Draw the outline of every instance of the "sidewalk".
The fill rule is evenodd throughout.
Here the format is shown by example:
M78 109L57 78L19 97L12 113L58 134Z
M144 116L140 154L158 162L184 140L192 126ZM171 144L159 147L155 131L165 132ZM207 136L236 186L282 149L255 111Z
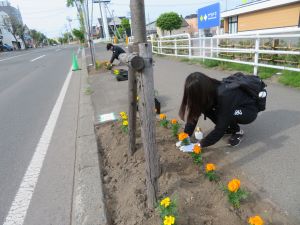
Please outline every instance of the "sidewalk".
M222 167L233 170L245 175L255 186L260 192L261 197L269 199L292 218L300 222L300 166L299 162L300 158L300 151L298 151L300 127L300 91L269 82L267 82L269 95L268 100L267 110L261 113L255 122L247 126L242 126L246 134L243 143L237 148L227 148L225 138L210 149L214 149L214 153L224 158ZM167 114L170 117L177 117L183 91L183 87L185 79L191 72L200 71L212 77L219 79L230 74L228 72L206 69L199 66L187 64L161 57L155 57L154 76L155 88L158 92L158 97L162 104L162 112ZM91 85L94 92L92 96L96 117L100 114L127 110L127 82L116 82L114 78L110 73L90 76ZM96 45L96 58L102 60L110 58L111 54L105 50L104 45ZM204 121L202 117L199 122L206 133L213 128L213 124L209 121Z

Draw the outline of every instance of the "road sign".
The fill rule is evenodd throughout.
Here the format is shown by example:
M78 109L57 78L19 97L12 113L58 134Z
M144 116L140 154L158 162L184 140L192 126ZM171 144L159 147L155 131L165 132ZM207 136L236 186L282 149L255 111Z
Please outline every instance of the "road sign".
M204 29L212 27L219 26L220 24L220 3L216 3L211 5L198 9L198 28L200 29Z

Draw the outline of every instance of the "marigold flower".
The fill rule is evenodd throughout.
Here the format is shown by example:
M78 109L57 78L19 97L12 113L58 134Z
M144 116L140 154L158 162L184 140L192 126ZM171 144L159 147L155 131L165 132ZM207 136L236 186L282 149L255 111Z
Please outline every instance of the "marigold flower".
M263 225L264 223L263 219L259 216L257 214L256 216L250 217L248 221L249 224L252 225Z
M128 126L128 121L126 120L124 120L122 124L124 125L122 126Z
M196 154L200 154L201 153L201 149L200 145L196 144L195 144L193 148L193 152Z
M183 141L185 139L189 137L190 136L186 133L182 132L183 133L178 134L178 137L179 141Z
M160 205L165 207L165 208L169 206L171 202L171 199L168 197L164 198L162 201L161 199Z
M127 115L122 115L121 117L123 120L127 120L128 119Z
M231 180L228 184L228 190L231 192L237 192L239 190L240 186L240 180L236 179Z
M215 171L216 170L216 166L214 164L210 163L206 164L206 172Z
M160 114L159 117L161 120L166 119L166 114Z
M171 124L177 124L179 122L175 119L172 119L171 122Z
M127 114L126 113L126 112L123 111L118 114L121 116L121 117Z
M166 225L171 225L175 224L175 217L173 216L166 216L165 215L163 224Z

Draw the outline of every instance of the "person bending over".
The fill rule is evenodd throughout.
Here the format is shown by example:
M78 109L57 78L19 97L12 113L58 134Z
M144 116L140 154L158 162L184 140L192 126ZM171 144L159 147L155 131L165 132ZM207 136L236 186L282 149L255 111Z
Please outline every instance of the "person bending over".
M111 51L113 52L110 62L111 65L115 59L118 59L120 54L125 53L125 52L121 47L113 45L114 44L108 43L106 47L107 49L107 51Z
M232 89L226 88L224 83L215 79L211 78L200 72L195 72L187 76L184 87L184 92L179 112L179 115L182 120L186 121L184 132L192 136L199 118L203 114L205 119L208 118L215 124L215 128L204 138L200 142L201 147L206 147L214 144L220 140L225 134L231 134L229 141L229 145L236 146L240 143L244 134L243 130L240 128L239 124L249 124L255 120L259 111L255 100L248 94L240 88Z

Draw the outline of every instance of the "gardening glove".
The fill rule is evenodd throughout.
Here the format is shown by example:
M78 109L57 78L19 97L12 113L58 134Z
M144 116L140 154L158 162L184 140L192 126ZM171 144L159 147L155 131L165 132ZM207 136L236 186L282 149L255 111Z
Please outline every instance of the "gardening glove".
M176 142L176 146L178 149L181 145L181 141L177 141L179 142Z
M185 152L193 152L193 149L195 144L193 143L189 144L191 145L182 146L180 147L180 151Z

